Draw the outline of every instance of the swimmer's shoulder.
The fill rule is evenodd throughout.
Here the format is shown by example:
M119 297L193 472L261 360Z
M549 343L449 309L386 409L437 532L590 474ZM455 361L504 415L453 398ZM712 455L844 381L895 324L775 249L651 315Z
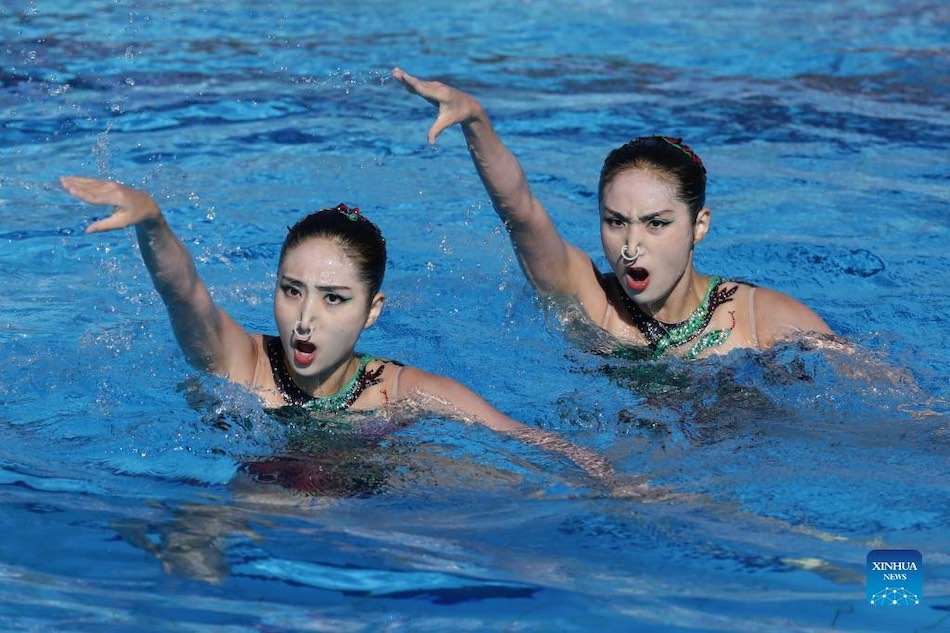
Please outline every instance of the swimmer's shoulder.
M356 402L353 408L362 410L369 409L379 410L402 403L411 402L418 404L424 404L426 408L451 410L456 401L467 397L469 390L459 382L446 376L430 372L420 368L390 359L374 358L366 367L366 378L373 383Z
M575 248L577 258L584 258L584 266L576 266L575 279L572 293L551 297L560 314L570 322L587 322L606 330L611 329L604 325L611 317L620 311L618 307L620 300L618 292L620 288L612 271L601 272L589 256ZM576 319L578 310L583 314L583 318Z
M750 298L753 303L755 326L761 348L772 347L776 342L807 333L832 334L832 330L816 312L802 302L782 292L765 287L751 287L750 291L754 288L754 295Z
M367 408L378 409L393 404L401 398L405 389L406 377L411 377L413 373L413 368L397 360L369 354L370 358L364 370L364 379L368 381L368 388L357 402L363 410Z
M391 404L415 396L433 397L451 403L459 393L470 391L462 383L450 377L425 370L419 367L400 363L393 361L385 361L384 375L386 376L385 385L387 404Z
M260 397L265 407L278 407L286 405L286 401L281 394L274 375L272 353L276 353L277 349L269 353L268 346L277 342L279 349L279 338L273 335L256 333L248 335L252 343L252 360L249 365L250 371L240 375L232 374L228 377L230 381L243 385Z

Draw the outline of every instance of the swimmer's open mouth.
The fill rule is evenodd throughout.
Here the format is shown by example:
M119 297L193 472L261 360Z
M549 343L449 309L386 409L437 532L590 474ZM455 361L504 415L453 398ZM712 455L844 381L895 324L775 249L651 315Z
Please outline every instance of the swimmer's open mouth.
M627 268L627 275L635 281L640 282L644 281L649 275L649 273L646 269L638 267L632 268Z
M316 346L308 341L296 341L294 345L295 349L303 353L307 354L311 354L316 351Z
M629 267L626 272L625 281L628 288L633 291L639 293L644 291L647 287L649 283L649 273L647 269L640 267Z

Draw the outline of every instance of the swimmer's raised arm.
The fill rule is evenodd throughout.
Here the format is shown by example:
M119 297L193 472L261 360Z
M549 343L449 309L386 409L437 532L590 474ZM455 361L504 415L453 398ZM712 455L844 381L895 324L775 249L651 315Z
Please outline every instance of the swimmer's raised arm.
M89 204L113 206L111 216L94 222L87 227L86 233L104 232L134 226L141 253L155 286L167 308L178 342L189 363L199 369L221 375L229 373L256 357L255 344L251 336L214 303L207 288L198 275L193 261L186 248L172 231L155 201L149 194L112 181L77 177L62 177L61 184L71 195Z
M496 409L476 393L457 381L445 376L430 373L415 367L406 366L401 373L399 392L407 394L434 413L456 418L468 422L476 422L525 442L547 450L565 455L592 477L609 486L615 485L613 468L609 462L600 454L577 445L554 433L524 424L509 417Z
M391 73L408 91L421 97L438 107L438 114L428 133L429 142L434 143L439 134L452 125L459 124L463 130L473 162L498 214L506 226L516 252L528 278L538 291L545 294L581 295L593 274L589 256L567 242L561 237L544 207L533 194L520 163L502 142L483 107L475 98L441 82L421 80L396 67Z

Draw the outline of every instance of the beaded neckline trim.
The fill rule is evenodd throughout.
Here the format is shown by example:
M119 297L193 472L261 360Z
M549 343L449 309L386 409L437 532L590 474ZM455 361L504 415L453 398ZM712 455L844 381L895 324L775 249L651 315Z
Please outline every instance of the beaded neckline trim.
M716 309L721 305L732 300L739 286L734 286L728 290L722 289L723 279L717 276L711 276L704 296L698 307L683 321L676 323L663 322L644 313L630 297L620 288L620 295L633 323L646 339L655 359L660 357L670 348L681 346L700 338L682 358L689 360L695 359L703 350L722 344L732 332L733 327L710 331L701 337L698 337L708 326Z
M300 406L312 411L327 413L333 413L345 410L355 402L367 387L380 383L383 366L367 373L366 366L376 358L368 354L359 355L359 363L353 375L345 385L335 393L324 397L315 397L305 392L296 385L285 365L285 355L279 337L266 337L266 349L271 365L273 375L278 388L288 404Z

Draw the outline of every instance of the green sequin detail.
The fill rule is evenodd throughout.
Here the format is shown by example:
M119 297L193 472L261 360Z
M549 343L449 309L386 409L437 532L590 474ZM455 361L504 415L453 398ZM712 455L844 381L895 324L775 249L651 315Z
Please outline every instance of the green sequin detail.
M700 304L685 321L670 329L656 341L653 357L658 359L669 348L682 345L696 337L702 329L709 322L711 297L722 281L721 277L711 275L707 290ZM694 360L706 349L720 345L727 339L732 332L732 328L709 331L703 336L683 355L683 360ZM722 302L718 300L716 307Z
M324 397L314 397L303 404L303 408L313 411L328 413L341 411L349 407L355 399L355 394L361 387L360 380L368 363L375 359L369 355L363 355L355 372L348 382L339 390L335 393Z
M707 333L683 356L684 360L695 360L701 352L708 348L715 347L725 342L733 330L729 327L728 329L716 330Z

